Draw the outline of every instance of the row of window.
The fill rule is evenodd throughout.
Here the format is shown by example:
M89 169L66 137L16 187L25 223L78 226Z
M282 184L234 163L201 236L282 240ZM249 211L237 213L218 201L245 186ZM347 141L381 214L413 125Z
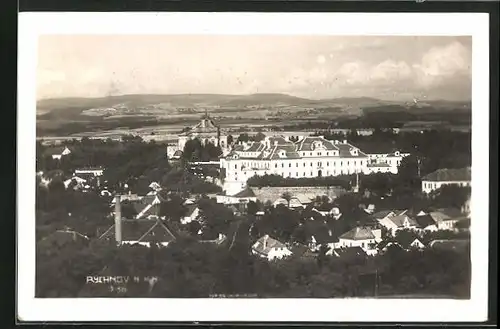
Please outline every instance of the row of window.
M355 160L351 161L346 161L346 165L349 166L349 165L356 166L362 166L366 164L366 162L362 160L358 162ZM269 168L266 164L266 166L251 164L250 166L253 168ZM320 167L322 166L322 162L317 162L317 166ZM238 169L238 164L234 164L234 169ZM297 168L299 167L299 163L297 162L296 161L295 166ZM326 161L326 166L330 166L330 162ZM340 166L344 165L344 161L340 161ZM310 166L313 167L315 163L311 162L310 161ZM247 167L246 163L242 163L242 167ZM274 167L278 169L278 163L275 163ZM281 167L283 168L285 167L285 163L281 163ZM292 163L288 163L288 167L290 168L292 167ZM333 166L337 166L337 162L333 162ZM308 166L307 165L304 161L303 166L304 167Z
M439 188L443 185L442 183L430 182L425 182L423 183L424 189L435 189ZM461 183L456 183L452 185L458 185L464 187L464 186L468 186L469 184L465 182L459 182Z

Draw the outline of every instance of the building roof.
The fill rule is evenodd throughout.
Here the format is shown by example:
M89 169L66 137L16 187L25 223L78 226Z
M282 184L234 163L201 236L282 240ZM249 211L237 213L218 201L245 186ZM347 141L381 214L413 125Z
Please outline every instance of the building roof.
M371 216L376 219L382 219L386 217L391 214L394 214L394 212L390 210L383 210L385 211L380 211L373 214Z
M189 204L185 204L186 209L187 207L186 216L192 216L192 215L194 212L198 207L198 205L194 203L187 203Z
M176 237L172 231L168 228L167 223L157 220L142 219L130 220L122 219L122 242L160 242L162 243L174 241ZM108 230L99 237L99 239L115 239L114 223Z
M361 240L374 239L375 237L371 229L364 227L357 227L343 234L339 237L340 239L357 240Z
M219 129L219 127L207 116L209 115L205 115L199 123L192 127L189 131L184 134L189 135L196 133L202 133L200 134L209 133L217 133Z
M407 219L410 226L414 226L417 225L417 222L412 218L403 214L404 215L391 216L387 219L394 223L397 227L403 227L405 223L405 222Z
M285 244L273 238L268 235L265 235L257 240L252 247L252 249L258 253L266 255L268 255L270 251L274 248L287 248Z
M334 249L332 250L332 254L340 258L345 259L354 259L367 256L366 252L360 247L348 247L346 248L340 248Z
M428 214L420 216L416 216L414 219L417 224L417 227L421 228L425 228L429 226L434 225L436 224L433 218L433 217Z
M454 208L441 208L431 212L429 214L436 223L440 223L444 221L453 220L454 220L466 217L466 216L462 214L461 210Z
M441 181L445 182L462 181L471 181L471 167L455 169L439 169L425 176L422 180L425 181Z
M250 187L246 187L246 188L239 192L234 195L233 196L233 197L242 198L256 197L255 193L253 191Z

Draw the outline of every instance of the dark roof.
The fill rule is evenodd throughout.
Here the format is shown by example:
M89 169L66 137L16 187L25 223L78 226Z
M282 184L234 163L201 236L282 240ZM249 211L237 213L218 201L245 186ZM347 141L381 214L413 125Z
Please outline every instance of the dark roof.
M308 238L312 239L313 235L316 243L321 244L327 243L338 242L338 236L332 228L331 228L321 220L309 220L304 223L305 229L306 235L307 233Z
M419 228L425 228L432 225L436 224L433 218L429 214L425 214L427 215L417 216L414 218L416 223Z
M416 226L417 224L415 220L411 217L408 216L404 214L403 215L391 216L387 219L393 222L397 227L403 227L405 223L406 220L408 220L409 226Z
M147 242L170 242L176 239L176 237L172 231L168 228L167 223L157 220L142 220L122 220L122 241ZM115 223L98 239L115 239Z
M333 250L333 255L343 259L354 259L367 256L366 252L360 247L348 247L346 248L338 248Z
M449 220L453 220L462 218L467 217L463 214L462 214L461 210L454 208L442 208L431 212L429 214L433 219L436 223L438 223Z
M307 259L313 259L316 257L316 253L312 252L308 247L301 244L296 244L291 248L292 254L293 252L292 257L296 258Z
M246 187L245 189L241 191L234 195L232 196L239 198L251 197L255 197L256 196L252 189L250 187Z
M466 168L454 169L439 169L425 176L422 180L429 181L471 181L471 167Z
M393 213L393 211L389 210L383 210L385 211L380 211L375 213L372 215L371 216L376 219L382 219L389 215L391 213Z

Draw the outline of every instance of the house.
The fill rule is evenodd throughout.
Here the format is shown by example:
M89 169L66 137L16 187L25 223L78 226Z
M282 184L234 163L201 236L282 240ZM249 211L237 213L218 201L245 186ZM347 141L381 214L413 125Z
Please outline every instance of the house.
M103 241L107 240L116 242L119 246L126 244L137 244L149 247L153 244L157 244L165 247L171 242L176 240L176 237L168 227L166 222L162 222L159 218L151 219L126 219L122 218L121 205L120 196L115 196L115 211L114 213L115 223L102 234L99 238L99 240Z
M439 169L427 175L422 178L422 193L429 193L438 189L445 185L471 186L471 167L455 169Z
M423 214L425 215L419 215L415 217L414 218L414 219L416 223L416 230L419 231L426 231L433 232L438 230L437 224L436 223L432 216L428 214Z
M268 235L265 235L257 240L252 246L252 253L261 257L265 258L270 261L276 259L282 259L291 255L292 255L292 251L283 243L273 238Z
M52 159L56 159L59 160L64 156L69 155L71 152L71 150L65 146L54 146L56 147L51 147L46 149L44 153L44 154L52 157Z
M168 228L166 223L158 219L122 219L119 229L115 223L99 237L99 240L105 240L116 241L118 245L125 245L123 244L133 245L137 244L151 248L151 244L158 244L161 246L166 247L171 242L176 240L176 237L170 229ZM116 232L121 229L121 233Z
M255 194L251 188L247 187L241 191L237 193L232 195L228 195L224 194L216 196L217 202L218 203L226 204L228 205L243 204L241 203L246 204L250 202L257 202L257 198Z
M339 241L336 246L341 248L350 247L361 247L368 255L372 255L377 253L376 245L381 241L381 229L372 229L365 227L357 227L343 234L339 237Z
M187 224L193 221L197 220L197 219L199 215L200 211L199 207L195 204L187 204L186 206L187 210L186 213L182 219L181 217L181 224Z
M333 248L339 241L338 237L328 225L321 221L313 221L309 220L304 223L307 238L308 246L312 251L318 251L323 246L327 246Z
M84 179L77 176L73 176L73 177L65 181L64 182L65 188L67 189L73 182L74 186L73 189L82 189L87 184L84 184L88 181Z
M384 226L387 229L394 235L398 230L405 229L413 229L417 228L417 224L415 220L404 213L400 215L388 216L378 221L380 225Z
M317 253L312 252L307 246L298 243L293 245L291 249L292 251L292 258L307 261L315 260L316 259Z
M360 247L342 247L344 248L329 249L326 253L326 255L331 256L337 257L343 260L349 261L350 260L354 260L366 257L367 253Z
M312 211L316 212L322 215L323 216L332 218L336 220L340 219L340 218L342 215L339 208L335 206L320 206L316 208L311 209L313 210Z
M74 172L75 175L92 175L90 176L98 177L103 175L104 170L102 167L98 167L96 168L86 168L76 169Z
M120 195L120 202L127 201L136 201L141 199L143 197L138 196L137 194L133 194L129 192L128 194L124 194ZM116 202L116 198L113 198L111 202L111 203L113 206Z
M465 219L467 216L458 209L454 208L443 208L430 212L429 214L432 218L436 224L438 230L454 230L456 223L460 221Z

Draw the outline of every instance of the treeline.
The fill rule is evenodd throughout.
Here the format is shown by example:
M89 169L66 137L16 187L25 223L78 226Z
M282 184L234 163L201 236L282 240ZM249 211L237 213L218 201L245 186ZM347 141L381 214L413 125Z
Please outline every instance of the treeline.
M325 177L301 178L288 178L273 174L269 174L271 175L253 176L247 180L247 185L251 187L305 187L328 186L333 186L342 188L346 190L350 189L352 184L356 179L354 175L348 175Z
M367 258L341 259L324 256L313 259L294 258L280 261L269 262L249 254L249 244L236 242L230 250L226 245L201 244L189 239L179 239L164 249L129 246L118 248L111 246L95 246L87 247L69 245L53 254L48 251L38 253L38 257L43 260L37 271L36 297L115 297L206 298L221 295L237 294L250 297L285 298L324 298L363 297L422 294L431 296L444 295L456 298L469 298L470 284L470 264L469 253L438 250L412 251L408 252L390 249L385 254ZM108 285L85 285L86 275L102 272L106 267L105 275L111 275L149 277L153 276L159 278L155 285L129 283L123 292L111 291Z
M149 193L149 183L157 182L167 189L194 193L205 193L220 192L220 187L199 177L186 163L170 163L166 153L166 145L154 141L146 142L137 136L123 136L121 141L107 140L96 140L85 138L78 140L68 141L62 145L69 148L71 152L57 161L44 152L49 148L37 142L37 171L44 171L45 173L56 172L62 173L57 180L62 180L72 176L75 169L90 167L102 167L104 171L101 181L101 187L114 191L122 191L129 190L139 194Z

